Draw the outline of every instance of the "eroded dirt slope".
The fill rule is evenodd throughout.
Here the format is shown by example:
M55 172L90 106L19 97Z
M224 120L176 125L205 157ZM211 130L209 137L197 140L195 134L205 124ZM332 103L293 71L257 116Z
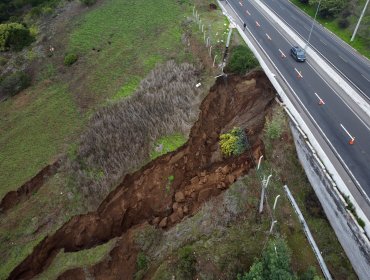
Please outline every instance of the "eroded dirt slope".
M219 194L240 176L245 174L255 165L255 161L263 152L263 144L259 137L262 131L266 114L274 97L273 88L263 72L257 70L246 77L230 76L226 79L219 78L201 105L199 118L192 129L188 141L182 148L163 156L148 164L138 171L125 177L123 181L102 203L96 212L74 217L57 231L54 235L46 237L20 265L13 270L9 279L29 279L38 274L50 264L59 250L76 251L88 248L103 243L116 236L122 236L119 245L112 250L110 258L90 268L89 273L98 279L131 279L135 271L136 251L132 241L131 229L147 222L163 228L169 228L188 215L195 213L203 203L211 197ZM218 143L220 134L234 127L239 126L246 129L251 149L238 157L225 159L221 156ZM83 272L80 268L61 275L68 279L81 277ZM168 180L173 176L174 180Z

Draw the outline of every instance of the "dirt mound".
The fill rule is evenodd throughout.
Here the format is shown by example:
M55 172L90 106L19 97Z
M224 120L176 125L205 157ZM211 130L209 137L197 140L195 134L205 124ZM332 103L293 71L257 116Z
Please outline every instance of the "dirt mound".
M48 178L56 173L60 165L60 159L51 164L46 166L41 171L28 181L21 186L17 191L11 191L6 194L1 201L0 206L0 213L5 212L16 205L22 200L28 198L33 192L38 190L42 186L46 180Z
M118 246L111 251L111 258L91 268L88 273L103 279L122 279L122 275L131 280L135 267L137 250L131 241L130 229L147 222L166 228L173 226L186 216L195 213L204 202L223 191L240 176L245 174L255 165L255 161L263 152L263 144L259 137L264 125L265 116L274 97L273 88L263 72L257 70L246 77L231 76L218 79L201 105L199 118L192 129L187 143L176 151L163 156L148 164L138 171L125 177L123 181L102 203L96 212L74 217L57 231L54 235L45 238L21 264L12 271L9 279L29 279L38 274L51 263L56 254L63 248L67 252L82 250L105 242L114 237L123 235ZM220 135L234 126L245 127L248 137L250 149L238 157L224 159L219 150L218 140ZM70 279L81 275L82 271L77 268L76 273L67 272L62 276Z

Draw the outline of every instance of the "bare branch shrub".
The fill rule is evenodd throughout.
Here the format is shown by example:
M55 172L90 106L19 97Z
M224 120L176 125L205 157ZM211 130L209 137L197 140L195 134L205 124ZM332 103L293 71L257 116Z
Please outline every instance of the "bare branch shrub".
M196 87L198 73L194 66L186 63L179 65L172 61L156 67L141 83L138 89L132 96L112 105L103 108L93 115L85 132L81 137L76 156L69 161L67 169L71 172L90 209L95 208L101 201L125 174L141 166L148 157L151 147L157 138L176 132L188 133L192 123L196 120L197 111L195 103L199 102L198 93Z

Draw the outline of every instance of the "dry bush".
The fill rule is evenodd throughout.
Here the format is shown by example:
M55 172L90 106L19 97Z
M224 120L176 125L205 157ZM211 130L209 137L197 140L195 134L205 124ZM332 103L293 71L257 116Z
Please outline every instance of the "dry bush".
M149 74L141 83L138 89L132 96L117 103L100 109L91 119L86 131L81 137L77 153L73 160L69 160L68 169L72 174L90 209L96 207L123 175L141 166L148 157L151 147L157 138L176 132L188 132L197 115L195 103L199 102L198 93L195 87L197 80L198 73L194 66L186 63L179 65L172 61L168 61L165 65L160 65Z

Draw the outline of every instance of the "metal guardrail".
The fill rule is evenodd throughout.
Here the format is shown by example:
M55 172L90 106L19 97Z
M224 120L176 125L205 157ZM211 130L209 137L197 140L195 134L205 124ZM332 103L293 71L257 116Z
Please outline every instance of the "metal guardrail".
M296 212L300 222L302 224L304 232L311 246L318 261L325 278L329 280L333 280L330 273L320 252L315 242L307 224L304 218L287 185L286 186L285 184L284 189L287 194L288 198L292 205L295 211Z

